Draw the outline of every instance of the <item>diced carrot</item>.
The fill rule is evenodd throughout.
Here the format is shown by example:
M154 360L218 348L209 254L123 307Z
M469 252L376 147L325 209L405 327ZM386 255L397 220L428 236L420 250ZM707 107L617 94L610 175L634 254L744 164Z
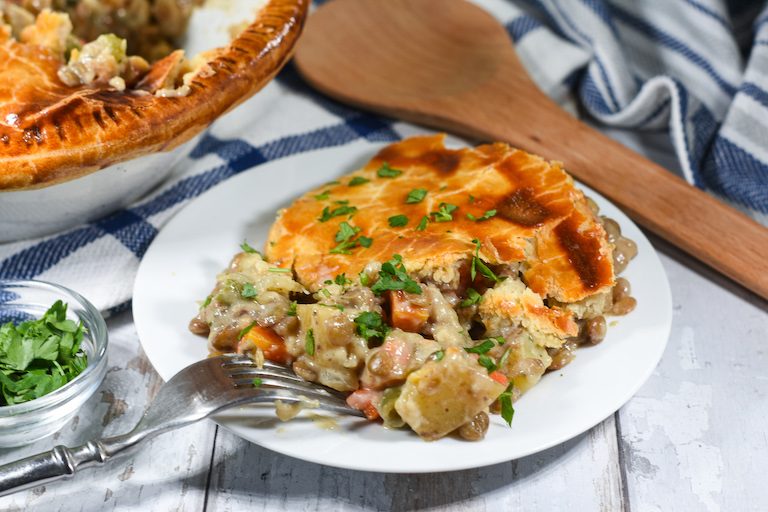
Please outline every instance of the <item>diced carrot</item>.
M238 344L237 353L248 352L248 346L251 342L262 349L265 358L276 362L283 363L288 362L288 353L286 349L284 339L272 330L257 326L253 326L241 339Z
M409 294L402 290L389 291L389 297L391 308L391 322L393 327L402 329L407 332L420 332L426 323L429 316L428 308L424 306L414 304L408 297Z
M378 401L381 397L381 393L367 389L362 388L353 392L347 399L348 404L364 412L367 419L372 420L377 419L380 415L374 404L374 401Z
M376 408L373 403L368 403L364 408L364 412L368 420L374 420L380 417L378 410Z
M498 382L506 386L508 384L508 380L507 377L498 371L493 371L489 376L489 377Z

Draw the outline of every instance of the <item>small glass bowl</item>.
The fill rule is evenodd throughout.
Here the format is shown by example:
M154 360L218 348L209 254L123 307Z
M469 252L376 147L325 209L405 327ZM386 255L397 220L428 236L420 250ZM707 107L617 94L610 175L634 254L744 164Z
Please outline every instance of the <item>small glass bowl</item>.
M86 329L81 346L88 358L87 368L74 379L62 387L46 395L28 402L7 406L0 406L0 447L14 447L28 444L53 434L66 424L96 390L103 380L107 369L107 359L106 354L108 339L106 323L98 310L81 295L60 285L30 280L0 280L0 326L10 321L16 324L25 320L38 320L58 299L68 304L67 317L75 321L82 320Z

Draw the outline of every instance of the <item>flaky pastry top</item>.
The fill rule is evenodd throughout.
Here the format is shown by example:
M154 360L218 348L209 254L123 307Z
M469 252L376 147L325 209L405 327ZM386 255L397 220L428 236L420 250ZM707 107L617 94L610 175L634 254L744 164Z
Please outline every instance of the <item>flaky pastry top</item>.
M327 280L341 274L356 276L372 261L387 262L396 254L402 256L406 269L421 276L434 275L477 257L492 266L508 266L518 269L529 288L542 297L551 297L563 302L575 302L594 294L608 291L615 284L610 244L602 227L582 192L575 188L573 180L559 165L501 143L461 149L445 148L443 135L414 137L385 147L363 168L306 194L280 213L271 230L265 249L265 258L281 267L292 268L302 285L317 290ZM335 253L344 221L357 232L347 240L370 239L369 248L359 243L345 253ZM420 201L408 200L424 195Z
M129 89L119 90L102 81L69 88L57 76L58 69L65 64L46 47L20 43L9 36L0 41L0 191L41 188L80 177L111 165L146 154L173 149L198 134L216 118L236 106L262 88L290 58L308 12L309 0L269 0L258 13L255 20L225 47L210 52L188 84L189 90L184 97L163 97ZM176 56L156 62L148 76L160 78Z

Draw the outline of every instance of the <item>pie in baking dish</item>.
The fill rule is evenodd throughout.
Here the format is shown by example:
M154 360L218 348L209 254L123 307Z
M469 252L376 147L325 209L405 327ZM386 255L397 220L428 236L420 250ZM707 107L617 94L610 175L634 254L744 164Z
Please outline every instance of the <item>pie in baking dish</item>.
M512 403L546 373L569 362L577 345L600 342L606 334L605 316L628 313L634 306L627 281L615 276L635 254L634 244L622 236L615 222L601 217L561 166L501 143L461 149L447 149L441 135L414 137L383 148L364 168L311 191L278 213L262 254L246 245L219 277L215 289L189 328L208 337L211 353L238 352L291 364L300 377L349 393L348 402L391 427L407 426L428 441L456 432L465 439L481 440L489 426L489 413L498 412L511 422Z
M110 165L150 153L172 149L201 132L214 119L242 102L264 86L290 57L307 15L309 0L265 0L252 17L252 23L240 26L230 44L193 56L171 48L172 40L183 30L194 0L147 0L99 2L91 0L0 0L0 191L35 189L78 178Z

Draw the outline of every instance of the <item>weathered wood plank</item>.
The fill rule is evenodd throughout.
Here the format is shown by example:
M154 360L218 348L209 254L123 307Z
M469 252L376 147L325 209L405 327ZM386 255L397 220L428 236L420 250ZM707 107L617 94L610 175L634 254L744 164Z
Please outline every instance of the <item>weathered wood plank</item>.
M628 493L634 512L646 510L669 510L673 502L677 509L710 511L764 510L768 494L764 481L768 468L768 442L764 429L768 422L768 403L765 390L768 371L765 355L768 344L768 302L728 282L671 248L660 245L672 257L664 256L664 261L674 293L674 321L669 345L653 377L620 412L620 427L623 437L621 448L626 464Z
M241 440L223 429L219 428L207 511L242 510L256 511L297 510L335 511L340 510L448 510L454 511L513 510L550 511L584 505L584 510L621 511L623 507L614 420L613 416L587 433L564 444L541 453L515 461L479 469L435 474L382 474L329 468L283 456ZM482 450L482 442L476 448Z

